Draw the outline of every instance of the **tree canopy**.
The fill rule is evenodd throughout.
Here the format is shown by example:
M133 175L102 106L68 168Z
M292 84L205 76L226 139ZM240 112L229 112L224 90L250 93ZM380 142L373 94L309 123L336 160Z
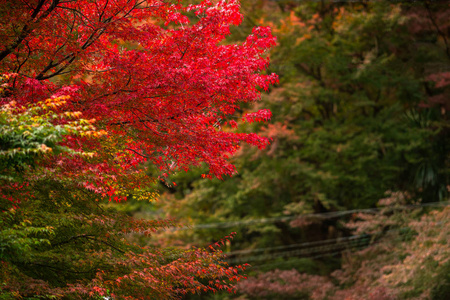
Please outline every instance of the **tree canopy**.
M277 76L261 74L269 62L265 54L276 42L268 27L258 27L241 43L223 43L232 25L238 25L242 20L238 1L204 1L198 4L183 4L178 1L106 0L24 0L18 1L2 0L0 4L0 65L1 83L0 138L1 144L0 233L1 297L86 299L107 296L117 299L178 298L187 293L234 289L231 282L241 279L244 266L229 267L224 263L219 245L232 238L231 234L209 247L182 251L154 246L142 237L175 224L170 220L139 220L104 205L104 201L153 200L157 195L150 185L158 179L165 181L168 174L202 164L208 167L203 177L220 177L234 172L234 166L225 159L245 142L264 149L268 139L252 133L239 133L217 130L216 126L239 108L239 104L258 101L261 91L277 81ZM249 122L270 117L266 110L245 117ZM147 166L156 166L159 174L148 176Z

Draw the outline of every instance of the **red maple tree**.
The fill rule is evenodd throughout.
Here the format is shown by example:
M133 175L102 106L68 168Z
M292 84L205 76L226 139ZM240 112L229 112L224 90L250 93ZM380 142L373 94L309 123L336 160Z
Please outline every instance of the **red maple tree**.
M57 257L66 245L83 241L88 253L100 262L97 270L88 259L81 259L74 268L91 265L81 278L75 270L68 286L59 276L65 271L35 260L18 262L13 259L14 249L0 260L4 266L0 278L20 278L4 281L4 286L15 295L24 296L35 293L55 296L108 294L114 286L116 298L121 295L120 288L128 282L127 295L156 295L170 297L188 292L230 288L218 278L239 279L238 270L218 264L220 252L197 249L174 260L158 259L159 254L144 247L133 248L120 235L157 228L161 224L123 218L119 220L85 201L94 199L93 194L121 201L134 190L140 190L146 174L141 166L145 163L158 166L162 179L171 173L205 163L210 167L205 177L231 175L236 169L226 159L244 142L263 148L269 141L259 135L220 131L217 125L227 120L243 102L259 100L261 89L267 90L277 79L276 75L261 75L270 62L263 54L276 43L268 27L259 27L241 44L228 44L224 42L231 25L238 25L242 19L237 1L204 1L196 5L183 5L179 1L145 0L0 0L0 71L2 82L0 100L2 107L16 107L2 110L8 117L5 122L10 122L12 113L22 117L33 112L30 124L16 128L25 141L29 135L38 135L42 124L52 123L55 127L40 140L41 147L24 152L21 147L1 150L13 158L16 153L46 153L39 161L40 171L28 170L22 181L27 184L6 183L0 190L2 202L2 226L12 226L23 238L21 248ZM52 209L61 214L66 213L74 232L63 234L62 228L69 226L39 210L46 204L38 198L45 194L55 205ZM249 122L269 119L270 112L264 110L243 117ZM48 268L58 279L39 279L39 266ZM76 211L76 200L91 208L91 216ZM2 231L0 236L5 242L12 236L9 231ZM63 185L66 192L51 187L50 182ZM71 153L92 153L92 155L64 155L65 150ZM80 115L84 118L77 123L69 120ZM55 139L64 151L55 151ZM11 163L1 172L9 175ZM147 294L141 287L147 287L152 291ZM90 194L84 198L83 189ZM96 227L94 232L88 225ZM46 109L35 108L44 105Z

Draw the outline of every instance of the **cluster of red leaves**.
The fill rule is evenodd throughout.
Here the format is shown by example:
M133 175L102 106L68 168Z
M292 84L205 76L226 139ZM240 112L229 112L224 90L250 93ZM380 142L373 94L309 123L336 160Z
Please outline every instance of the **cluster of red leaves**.
M206 163L210 168L210 174L220 178L224 174L231 175L235 168L223 158L225 153L234 153L242 141L262 148L268 143L264 138L250 134L235 134L216 130L213 125L219 120L234 113L240 102L250 102L259 99L260 93L258 87L265 89L277 80L276 75L263 75L259 74L269 63L263 54L276 43L268 28L256 28L242 45L220 45L221 41L229 34L229 26L240 23L242 16L239 12L239 4L234 1L220 1L215 4L205 1L198 5L185 6L159 1L137 1L126 0L104 1L47 1L41 0L12 2L3 0L2 6L9 6L14 13L7 23L1 24L4 40L0 49L0 68L35 79L16 80L13 85L15 89L25 90L15 99L22 104L37 99L38 85L55 95L63 93L72 96L71 109L82 111L84 118L95 118L111 135L128 137L128 150L135 158L129 165L148 160L159 166L162 171L185 170L191 166ZM71 85L50 84L46 79L70 77ZM196 19L193 23L184 15L189 12L195 12ZM257 119L268 119L271 115L266 112ZM36 89L23 89L32 82ZM22 39L20 46L14 47L18 39Z
M130 291L130 286L135 286L137 289L133 293L134 297L124 297L127 299L141 299L146 296L150 296L162 299L172 298L175 295L182 295L190 293L213 292L220 290L225 290L232 293L235 289L232 282L237 282L244 278L240 273L246 268L244 266L232 267L228 267L225 263L221 263L223 256L222 251L216 249L212 252L200 249L194 249L184 253L181 257L171 262L164 264L158 263L158 259L164 255L154 251L141 254L132 253L128 253L123 265L127 267L131 265L136 269L131 270L128 274L115 278L110 278L104 273L98 273L98 280L99 286L95 287L93 292L98 292L102 295L106 295L107 288L105 286L119 291L123 290ZM139 286L146 286L146 290L142 291L142 295L139 295ZM151 293L148 290L150 287Z

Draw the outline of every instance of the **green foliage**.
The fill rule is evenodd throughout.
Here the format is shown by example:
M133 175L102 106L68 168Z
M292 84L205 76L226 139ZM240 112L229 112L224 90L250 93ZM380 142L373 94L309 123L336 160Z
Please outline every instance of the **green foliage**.
M88 156L94 155L88 152L77 151L61 143L66 136L99 136L105 133L97 131L92 124L93 120L78 119L81 113L77 112L66 112L60 113L56 111L67 102L68 96L62 96L48 99L44 101L24 107L19 106L14 102L2 106L0 110L0 179L14 180L13 174L22 172L29 167L35 167L38 160L50 154L55 155L62 153L66 153L71 155ZM3 77L10 77L6 75L0 78L0 83ZM56 124L59 120L60 124Z
M436 277L439 282L435 283L434 282L434 286L431 291L430 298L433 300L445 300L448 296L450 293L450 262L446 262L443 266L440 271L440 272Z
M433 191L423 195L419 192L432 186L435 190L444 188L448 175L441 183L417 180L431 175L420 175L421 169L429 164L445 166L446 157L441 157L432 143L441 143L440 129L425 122L415 122L411 115L423 119L437 109L432 107L419 109L417 104L428 101L423 85L425 73L417 74L425 67L412 48L407 46L412 38L408 28L407 17L403 15L400 7L377 2L364 7L356 5L330 6L321 11L320 4L302 6L297 9L298 16L292 16L285 21L291 23L279 38L280 46L273 56L274 64L281 63L289 66L287 74L281 74L285 83L278 93L269 98L275 116L279 116L278 123L288 119L287 128L293 130L298 139L285 145L285 149L294 149L287 156L297 168L294 180L303 188L296 193L307 203L321 202L326 209L365 207L373 206L387 189L414 191L428 201L440 200ZM434 168L434 177L443 176Z

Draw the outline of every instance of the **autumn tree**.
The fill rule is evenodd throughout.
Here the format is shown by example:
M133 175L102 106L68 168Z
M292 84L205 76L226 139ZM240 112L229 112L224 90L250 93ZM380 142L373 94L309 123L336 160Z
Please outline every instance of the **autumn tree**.
M268 143L266 138L250 133L236 133L216 129L243 103L259 100L261 90L278 80L276 75L261 75L269 61L263 54L276 43L268 27L256 27L243 43L223 44L231 25L238 25L242 19L237 1L202 2L195 5L184 5L176 1L141 1L137 0L93 1L35 0L5 1L0 4L0 35L3 41L0 47L1 99L1 217L0 246L2 293L6 297L28 297L85 298L109 295L114 298L141 299L145 297L168 298L179 297L184 294L232 288L231 282L242 278L238 274L243 267L231 268L223 264L219 243L208 248L181 251L155 248L147 243L139 244L136 235L148 235L158 229L173 225L171 221L140 221L102 205L102 200L155 199L154 191L146 185L158 179L165 181L169 174L203 164L209 167L203 177L220 177L234 173L236 168L225 159L245 142L263 149ZM270 118L270 114L264 110L246 116L247 121ZM145 168L154 165L160 171L153 177L148 175Z

